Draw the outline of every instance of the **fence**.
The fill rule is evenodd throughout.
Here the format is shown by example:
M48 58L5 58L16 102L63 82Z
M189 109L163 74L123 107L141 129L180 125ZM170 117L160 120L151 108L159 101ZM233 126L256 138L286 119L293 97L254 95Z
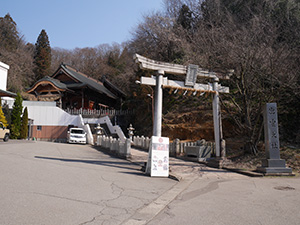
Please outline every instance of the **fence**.
M207 142L203 139L204 140L199 140L195 142L185 142L178 140L180 139L175 139L174 141L170 143L169 148L171 157L172 156L179 156L186 155L187 151L186 153L187 146L188 147L205 146L210 148L211 150L211 154L214 154L215 150L215 143L213 142Z
M91 116L89 115L98 116L114 116L129 115L133 114L133 110L124 110L106 109L102 109L98 110L94 109L70 109L68 108L64 110L71 115L78 115L80 114L84 116Z
M138 136L133 136L133 144L134 146L139 148L148 150L149 148L151 139L148 137L140 136L142 137Z
M130 139L125 139L125 141L122 141L119 139L114 138L102 135L98 135L97 138L96 145L99 146L103 147L110 150L110 152L111 152L119 156L126 158L130 158L131 156L131 143Z
M170 156L181 156L186 155L186 148L191 146L202 146L209 147L211 150L211 154L214 154L215 148L215 143L213 142L207 142L204 140L199 140L195 142L187 142L181 141L178 139L176 139L172 142L170 142L169 147ZM133 139L133 145L136 147L147 150L149 149L151 139L147 137L141 136L134 136Z

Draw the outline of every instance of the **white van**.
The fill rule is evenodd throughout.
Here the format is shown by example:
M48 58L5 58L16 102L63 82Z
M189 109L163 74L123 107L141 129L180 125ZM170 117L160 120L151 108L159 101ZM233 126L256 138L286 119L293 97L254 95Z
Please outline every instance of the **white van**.
M69 132L68 130L67 138L67 142L70 143L77 143L86 144L87 136L85 131L81 128L70 128Z

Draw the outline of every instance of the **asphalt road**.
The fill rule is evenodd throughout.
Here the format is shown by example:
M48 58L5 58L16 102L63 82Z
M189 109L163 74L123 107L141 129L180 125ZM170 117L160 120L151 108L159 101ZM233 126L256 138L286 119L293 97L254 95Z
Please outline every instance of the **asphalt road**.
M137 211L150 203L179 182L166 178L153 179L143 175L139 167L125 160L117 159L96 150L90 145L79 145L45 142L17 141L10 140L8 143L0 142L0 225L13 224L65 224L121 224L129 218Z
M208 172L203 171L203 175L193 181L189 187L180 194L157 216L147 224L152 225L162 224L167 225L180 225L184 224L195 225L201 224L208 225L300 225L300 177L289 178L291 177L272 177L254 178L229 174L225 170L222 175L221 171Z
M78 145L42 142L15 141L11 140L7 143L0 142L0 224L65 224L123 224L127 225L144 224L155 225L159 224L168 225L186 224L191 225L205 224L214 225L283 225L300 225L300 178L281 177L253 178L224 170L209 168L196 163L177 161L172 164L172 171L184 179L179 182L166 178L153 178L146 176L140 171L140 167L128 161L112 157L101 152L88 145Z

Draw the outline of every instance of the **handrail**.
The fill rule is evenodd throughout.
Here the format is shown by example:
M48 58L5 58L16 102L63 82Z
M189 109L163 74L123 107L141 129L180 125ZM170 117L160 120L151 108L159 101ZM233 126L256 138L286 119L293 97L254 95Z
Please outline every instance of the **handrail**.
M125 115L129 115L133 114L134 111L132 110L124 110L106 109L102 109L98 110L94 109L81 109L83 108L77 109L72 109L68 108L63 110L72 115L78 115L80 114L84 116L89 115L107 116L114 116Z

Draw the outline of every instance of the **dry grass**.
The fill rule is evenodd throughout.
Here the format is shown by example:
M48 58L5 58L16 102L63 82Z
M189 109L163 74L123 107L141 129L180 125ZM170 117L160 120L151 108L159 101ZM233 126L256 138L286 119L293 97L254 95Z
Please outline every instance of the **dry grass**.
M258 155L243 154L231 156L227 157L232 161L232 163L235 168L251 170L255 170L257 167L261 166L261 160L265 158L265 152L261 150L262 151L259 151ZM293 172L299 174L300 174L300 147L289 146L285 146L281 148L280 153L281 159L287 160L286 161L286 166L292 168Z

